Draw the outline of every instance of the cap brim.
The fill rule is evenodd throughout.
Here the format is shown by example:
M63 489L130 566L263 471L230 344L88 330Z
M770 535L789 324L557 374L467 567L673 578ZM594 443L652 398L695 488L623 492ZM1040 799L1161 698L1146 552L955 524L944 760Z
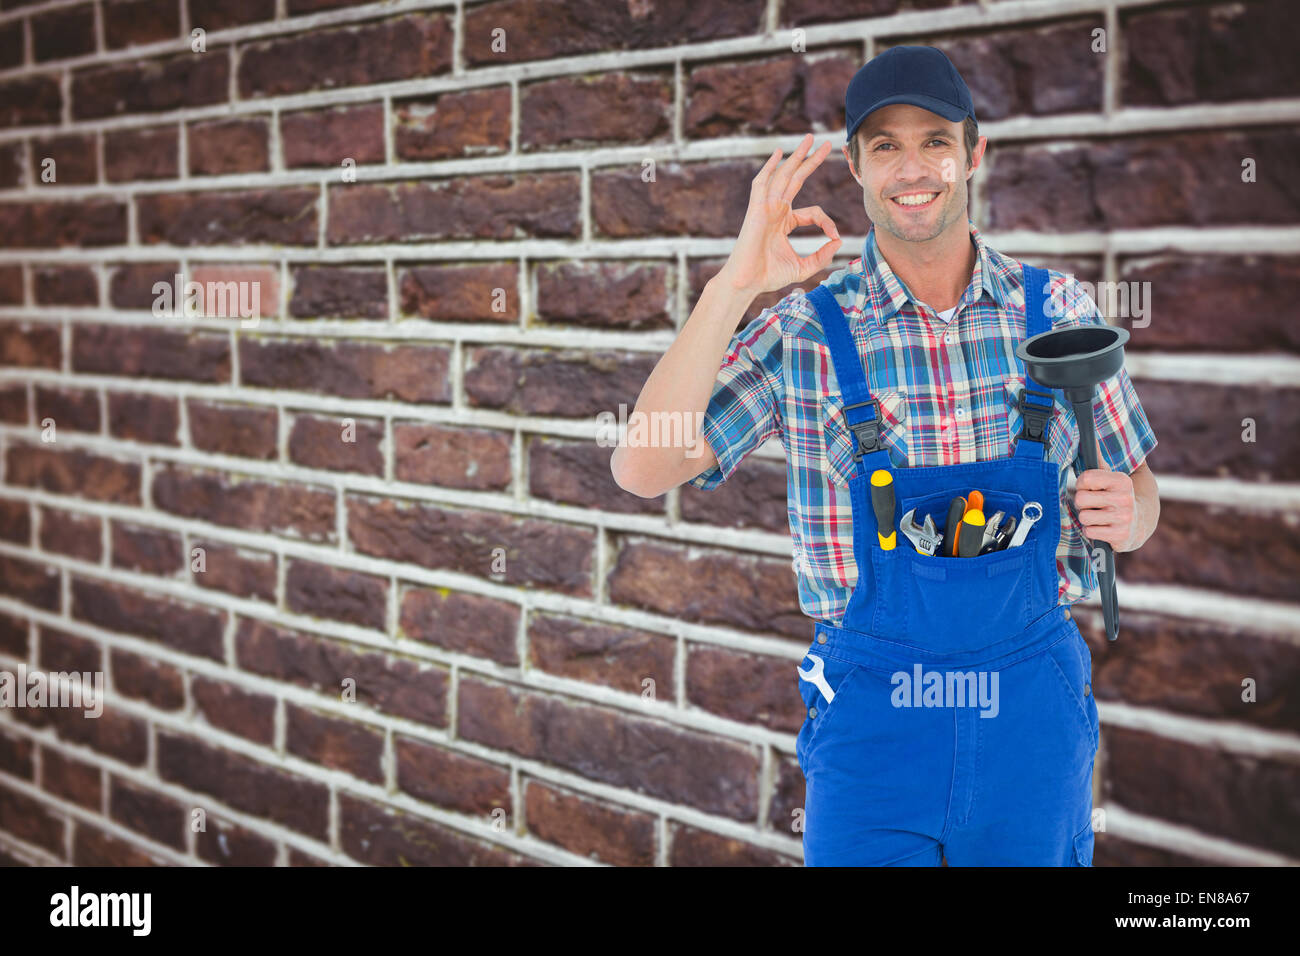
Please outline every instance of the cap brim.
M951 122L962 122L967 114L962 108L944 100L924 94L916 93L903 93L884 98L872 105L862 116L851 130L847 131L846 142L851 142L857 130L870 114L883 107L895 104L908 104L936 113Z

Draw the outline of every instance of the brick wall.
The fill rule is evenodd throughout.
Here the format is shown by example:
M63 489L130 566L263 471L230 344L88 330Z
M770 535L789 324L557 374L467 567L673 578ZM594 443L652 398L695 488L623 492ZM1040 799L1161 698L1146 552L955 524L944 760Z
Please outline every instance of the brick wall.
M1099 864L1300 861L1300 616L1296 602L1300 514L1300 192L1300 88L1292 2L797 0L343 4L329 0L0 0L0 669L104 671L110 694L100 719L61 709L0 711L0 861L118 863L797 864L802 781L792 751L802 712L792 672L811 632L793 590L780 446L760 448L722 489L639 500L614 486L594 416L629 405L740 229L750 180L770 151L811 130L836 144L799 199L824 206L846 238L837 268L858 254L866 229L860 192L841 158L844 85L865 59L898 42L941 45L970 82L990 152L974 180L972 216L997 250L1091 280L1151 282L1152 321L1133 330L1129 367L1161 442L1151 461L1164 499L1160 531L1140 553L1120 556L1124 636L1110 647L1085 608L1104 730L1098 768ZM175 276L258 284L261 320L155 315L153 284ZM1243 679L1257 681L1257 702L1241 702Z

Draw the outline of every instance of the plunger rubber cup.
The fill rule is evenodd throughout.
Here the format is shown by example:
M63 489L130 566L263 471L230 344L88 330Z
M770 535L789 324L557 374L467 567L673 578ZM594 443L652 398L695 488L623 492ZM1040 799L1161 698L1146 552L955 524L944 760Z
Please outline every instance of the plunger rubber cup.
M1028 338L1017 346L1016 354L1025 364L1028 375L1039 384L1048 388L1061 388L1073 408L1079 428L1081 457L1086 471L1099 468L1094 413L1096 386L1116 375L1123 366L1123 348L1130 336L1126 329L1102 325L1067 328L1045 332ZM1102 553L1103 563L1097 575L1107 639L1113 642L1118 638L1118 615L1115 560L1112 545L1103 541L1094 543L1094 547Z

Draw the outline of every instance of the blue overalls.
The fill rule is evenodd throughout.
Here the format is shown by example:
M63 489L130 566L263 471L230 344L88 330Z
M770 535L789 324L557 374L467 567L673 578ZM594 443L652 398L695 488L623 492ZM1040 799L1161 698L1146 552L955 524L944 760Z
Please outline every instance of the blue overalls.
M1001 459L948 466L894 468L879 438L880 419L844 314L825 285L809 294L819 313L844 400L845 420L857 439L855 471L850 482L857 581L840 627L818 620L802 669L822 668L820 681L798 681L807 714L797 738L796 756L807 781L803 847L806 865L940 865L943 856L950 865L1092 865L1091 780L1099 736L1098 711L1091 692L1091 654L1067 607L1058 603L1059 470L1047 454L1045 426L1052 413L1052 393L1027 378L1021 401L1024 424L1013 455ZM976 488L984 497L986 515L1001 509L1019 521L1026 502L1037 501L1043 510L1022 545L972 557L926 556L899 531L892 551L879 547L869 476L878 468L892 470L896 497L895 526L912 507L919 526L929 514L946 537L949 501ZM1045 305L1046 271L1024 266L1029 336L1051 327Z

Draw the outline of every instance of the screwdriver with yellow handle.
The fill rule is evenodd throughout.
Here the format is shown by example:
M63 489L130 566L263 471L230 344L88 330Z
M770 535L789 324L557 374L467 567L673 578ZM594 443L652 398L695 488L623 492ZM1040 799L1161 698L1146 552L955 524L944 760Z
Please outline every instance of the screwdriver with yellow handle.
M961 528L965 531L960 535L959 544L959 557L973 557L978 555L981 546L986 519L983 510L979 507L966 511L961 522Z
M882 550L893 550L896 546L896 501L892 473L886 469L877 469L871 475L871 494L873 509L877 520L879 544ZM885 533L885 528L889 528L889 534Z

